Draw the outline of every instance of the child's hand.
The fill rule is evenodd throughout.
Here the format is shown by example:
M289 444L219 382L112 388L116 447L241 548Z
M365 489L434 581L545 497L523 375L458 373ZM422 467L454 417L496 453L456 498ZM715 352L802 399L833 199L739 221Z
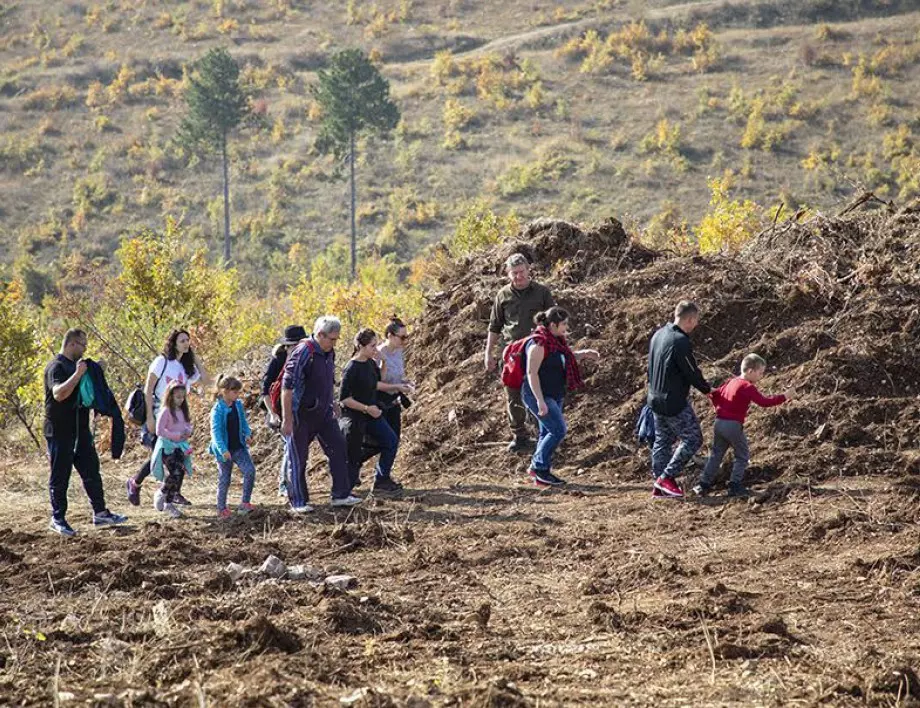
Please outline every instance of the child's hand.
M231 454L228 450L227 452L223 453L223 458L225 461L229 461L231 458Z

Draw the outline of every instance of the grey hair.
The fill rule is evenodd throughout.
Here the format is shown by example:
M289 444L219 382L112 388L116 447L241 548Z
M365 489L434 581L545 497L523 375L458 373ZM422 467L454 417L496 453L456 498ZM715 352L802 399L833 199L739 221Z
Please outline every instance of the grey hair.
M530 267L530 263L526 257L520 253L512 253L506 261L506 270L509 271L513 268L523 265Z
M322 334L327 335L335 334L340 332L342 327L341 322L337 317L330 315L319 316L314 324L313 331L314 335Z

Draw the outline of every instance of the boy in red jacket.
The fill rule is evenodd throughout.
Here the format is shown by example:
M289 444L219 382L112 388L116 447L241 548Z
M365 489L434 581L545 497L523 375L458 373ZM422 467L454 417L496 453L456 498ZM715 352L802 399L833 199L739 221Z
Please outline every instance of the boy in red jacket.
M708 394L716 410L716 419L714 427L714 439L711 453L698 484L692 489L697 496L706 496L712 488L714 478L729 447L734 450L734 459L728 491L728 496L745 497L751 493L743 484L743 477L749 461L749 449L743 427L750 404L754 403L765 408L782 404L792 398L791 392L775 396L763 396L755 385L764 376L767 362L757 354L749 354L742 361L741 376L733 378Z

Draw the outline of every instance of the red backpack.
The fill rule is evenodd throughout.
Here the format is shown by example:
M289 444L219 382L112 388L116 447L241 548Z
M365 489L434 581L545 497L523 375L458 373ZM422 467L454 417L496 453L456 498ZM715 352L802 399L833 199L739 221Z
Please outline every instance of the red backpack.
M285 364L281 369L277 378L271 385L269 389L269 397L270 407L273 413L281 418L282 414L282 408L280 399L282 390L283 380L287 363L287 359ZM305 346L309 349L308 363L313 358L315 351L312 342L308 339Z
M503 366L501 374L501 380L503 385L508 388L517 389L522 388L526 373L525 351L527 343L532 339L529 336L522 339L509 343L504 349L502 354Z

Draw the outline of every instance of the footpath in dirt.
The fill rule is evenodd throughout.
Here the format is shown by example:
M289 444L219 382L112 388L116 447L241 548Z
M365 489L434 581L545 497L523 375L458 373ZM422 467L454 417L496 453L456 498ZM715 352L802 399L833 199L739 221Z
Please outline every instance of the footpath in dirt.
M274 495L278 447L266 429L256 424L259 512L221 522L212 510L215 471L202 458L186 493L195 503L186 519L165 520L150 508L151 484L129 526L109 533L90 530L76 474L71 488L72 522L84 533L73 541L49 535L40 460L0 470L11 483L0 531L0 703L15 705L425 706L688 705L920 705L920 454L920 206L871 208L871 202L840 217L776 224L735 257L678 257L647 250L628 238L616 220L589 229L554 220L531 223L517 240L451 265L414 331L408 369L419 385L396 470L409 489L403 500L370 499L359 509L292 518ZM750 416L752 500L651 501L647 452L636 447L631 429L643 399L648 338L680 298L694 298L704 311L694 344L708 378L730 376L745 353L758 352L771 366L763 390L796 389L795 402ZM571 483L560 491L542 491L526 484L526 460L507 454L500 384L482 370L482 346L491 297L503 281L501 262L513 250L523 250L573 318L575 344L599 349L605 358L585 370L587 387L568 404L570 436L560 451L558 474ZM103 472L112 506L124 511L119 485L139 457L105 465ZM261 357L239 363L253 407ZM317 500L329 493L323 464L317 464L309 480ZM694 400L708 438L712 417L707 400ZM270 555L285 564L259 570Z

